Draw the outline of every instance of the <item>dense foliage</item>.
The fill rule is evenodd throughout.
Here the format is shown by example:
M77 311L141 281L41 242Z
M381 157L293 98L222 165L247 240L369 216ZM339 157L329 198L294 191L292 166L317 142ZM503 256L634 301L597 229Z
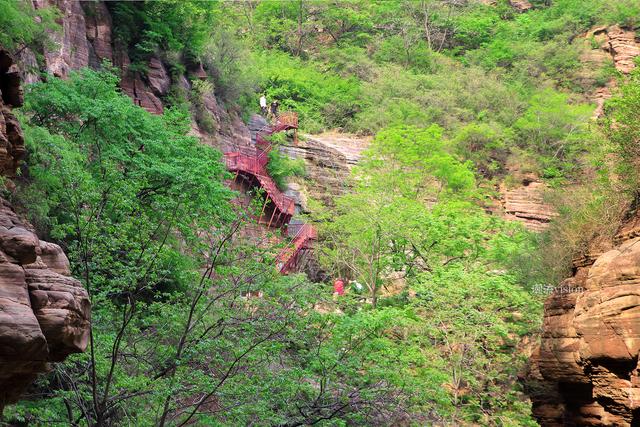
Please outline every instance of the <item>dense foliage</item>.
M640 74L633 74L607 106L603 124L591 120L594 108L587 95L619 76L610 63L588 71L580 61L588 46L578 36L595 25L639 26L640 6L636 0L534 0L532 10L519 14L505 1L394 0L214 2L166 0L107 3L113 19L115 43L129 51L133 71L144 75L149 59L156 54L169 66L173 83L164 115L151 116L118 91L118 78L106 63L100 72L83 70L64 80L50 78L29 87L21 114L29 151L13 200L43 235L63 245L75 274L89 290L93 307L91 345L85 354L73 356L38 381L33 394L4 412L9 423L114 425L533 425L529 406L516 381L528 344L541 324L541 297L528 291L533 283L550 283L567 275L570 258L585 251L590 241L611 236L626 211L638 201ZM299 114L301 131L312 133L332 129L370 135L373 142L345 184L350 189L327 208L309 199L310 219L319 227L321 240L316 252L327 277L348 279L346 295L331 298L331 284L312 283L303 275L281 276L275 270L276 238L257 241L250 232L263 205L257 201L247 212L234 203L220 153L189 135L192 118L202 131L215 134L225 115L213 115L207 105L215 95L221 109L245 117L257 112L260 94ZM559 214L547 234L534 235L489 213L496 186L516 184L533 174L552 186ZM54 29L49 8L35 12L18 1L0 0L0 43L14 50L44 42L43 34ZM269 155L268 172L283 190L290 175L304 176L304 167L274 148ZM210 77L181 86L177 79L202 65Z
M371 365L397 346L384 336L393 319L392 313L358 315L345 324L334 314L307 313L324 298L302 279L280 277L273 266L273 248L259 248L241 238L238 231L250 220L246 213L235 211L229 202L233 195L222 183L227 176L218 152L190 137L188 114L174 109L153 117L117 91L117 78L107 72L85 71L71 75L67 81L55 79L29 87L23 120L31 156L17 203L27 208L39 229L64 245L76 277L81 278L90 294L93 309L90 347L86 353L57 366L55 372L39 385L48 394L43 407L41 400L16 407L7 415L10 420L96 425L183 425L190 422L240 425L257 423L297 425L335 418L366 424L377 417L394 418L404 413L402 378L394 376L392 366ZM375 367L362 376L361 368ZM324 383L319 392L313 385Z
M367 157L358 168L355 192L338 198L333 221L325 226L326 245L322 255L326 264L364 285L365 295L373 307L399 307L403 320L396 328L406 341L408 360L398 366L411 366L406 375L418 383L430 415L430 422L441 423L486 422L486 415L499 420L505 425L521 425L527 422L526 406L513 387L519 356L515 350L521 337L535 329L540 308L539 302L517 283L517 277L504 270L504 262L526 242L524 231L515 226L506 224L483 212L473 201L478 195L474 187L474 176L469 164L462 163L446 152L441 129L435 126L425 129L402 126L387 129L378 133Z

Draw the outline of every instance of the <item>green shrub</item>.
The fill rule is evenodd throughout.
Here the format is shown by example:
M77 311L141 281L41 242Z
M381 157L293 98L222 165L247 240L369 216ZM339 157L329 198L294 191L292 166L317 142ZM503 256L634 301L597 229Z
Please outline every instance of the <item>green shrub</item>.
M267 165L267 170L272 179L276 182L277 186L282 190L287 189L287 179L294 176L300 177L305 176L306 172L305 167L304 160L300 159L291 159L285 154L281 153L277 147L275 147L268 153L269 161Z
M514 125L520 146L529 149L534 153L538 154L541 168L550 170L557 169L566 175L576 171L579 165L577 161L586 148L585 143L591 138L588 124L593 112L593 105L569 103L568 96L550 89L546 89L534 95L529 102L529 107L522 117L518 119Z
M488 178L503 174L508 154L508 141L513 140L513 132L509 129L503 127L496 123L472 123L459 129L456 133L453 140L457 152L464 160L471 160L480 174Z
M298 59L284 54L273 52L256 54L256 73L259 77L259 84L267 95L269 102L274 99L279 101L281 111L292 110L298 112L300 123L300 127L309 132L316 132L327 128L344 127L359 109L360 84L356 79L350 78L346 79L331 73L323 73L318 70L317 64L306 64ZM258 103L254 100L252 105L256 108Z

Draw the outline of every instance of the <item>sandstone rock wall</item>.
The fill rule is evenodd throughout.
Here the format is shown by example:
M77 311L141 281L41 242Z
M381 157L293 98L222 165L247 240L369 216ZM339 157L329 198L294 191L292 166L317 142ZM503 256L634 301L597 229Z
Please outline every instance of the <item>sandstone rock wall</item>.
M136 104L155 114L161 114L164 109L163 98L168 95L173 84L188 92L192 89L188 78L207 78L207 74L201 64L191 65L186 74L172 77L169 70L159 54L152 56L147 64L147 71L142 73L131 70L131 63L126 46L122 46L113 36L113 23L107 2L88 0L31 0L34 8L55 7L62 13L59 22L62 31L51 34L54 43L44 53L44 71L56 76L64 78L72 71L87 67L99 69L105 61L109 61L121 70L121 88ZM206 94L204 101L207 112L214 120L216 128L213 134L202 133L194 124L194 134L202 138L204 142L219 146L237 134L246 135L248 131L237 115L231 113L220 107L213 94ZM20 53L21 76L26 83L38 82L38 66L34 52L26 49Z
M640 368L638 355L640 350L640 236L640 213L634 211L611 241L593 242L588 252L573 261L574 275L563 282L546 300L543 328L540 346L532 356L527 381L528 391L532 399L534 415L543 426L575 425L580 426L640 426ZM582 36L582 42L588 45L582 58L586 71L580 78L584 80L593 79L593 74L587 71L599 69L609 61L624 75L630 73L634 66L634 59L640 55L640 42L633 31L615 26L596 28ZM612 80L595 91L592 98L597 103L596 118L602 116L604 103L611 95L616 80Z
M31 226L17 216L8 202L0 197L0 413L5 404L14 402L38 374L48 370L50 362L62 361L69 354L84 351L88 343L90 307L88 294L79 281L70 276L69 262L59 245L39 240ZM14 175L19 161L24 154L24 142L20 125L11 112L12 108L22 105L22 95L18 70L7 52L0 50L0 172L5 177Z
M36 9L51 6L57 7L61 13L61 31L52 33L51 37L55 47L47 49L44 53L46 71L58 77L66 78L71 71L87 67L99 68L104 61L110 61L122 70L121 84L123 91L131 97L136 104L155 114L163 113L163 105L160 97L167 94L171 81L169 76L160 59L156 57L151 58L148 65L149 71L147 77L129 70L130 61L125 48L116 44L112 36L112 20L108 9L104 2L69 0L33 0L33 5ZM29 76L29 82L34 79Z
M552 207L544 201L544 195L547 188L545 184L534 178L524 178L521 185L514 188L507 188L504 184L500 187L502 207L506 219L522 222L525 227L531 231L537 232L545 230L551 220L556 214Z
M333 134L305 135L297 146L284 147L283 150L293 158L300 158L304 160L307 174L304 185L306 191L302 191L302 186L295 183L291 184L292 189L300 194L303 210L306 210L306 194L326 206L332 206L334 197L342 194L348 190L350 169L360 160L363 151L370 143L369 139L358 138L351 135L331 133Z
M583 67L578 76L579 82L586 87L597 85L598 74L607 63L612 63L618 71L624 75L629 74L635 67L634 59L640 55L640 43L634 31L616 26L609 27L596 27L576 39L583 45L583 52L581 59ZM590 98L597 106L593 117L597 118L602 117L605 101L611 97L611 92L616 84L615 78L610 78L604 85L597 88L591 93Z
M640 237L640 216L637 212L620 230L611 242L602 242L587 255L574 261L574 275L565 281L547 298L540 346L531 359L531 367L528 377L528 390L533 402L533 414L543 426L577 425L582 426L629 426L640 425L640 370L638 357L640 350Z

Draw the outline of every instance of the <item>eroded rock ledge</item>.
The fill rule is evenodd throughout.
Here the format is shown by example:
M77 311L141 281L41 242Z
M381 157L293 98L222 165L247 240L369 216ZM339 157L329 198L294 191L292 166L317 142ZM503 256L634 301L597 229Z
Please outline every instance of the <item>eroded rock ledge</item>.
M61 361L70 354L84 351L88 343L89 331L90 303L87 292L79 281L70 276L69 261L59 246L39 239L30 225L19 218L8 201L0 198L0 413L5 404L16 401L38 374L48 370L50 362ZM18 163L24 154L24 142L21 127L10 109L22 105L22 95L17 69L8 53L0 49L0 174L13 177Z
M502 205L505 219L521 222L529 231L539 232L544 230L548 227L549 223L557 214L551 206L544 201L544 195L547 188L545 184L541 182L534 177L527 177L522 180L522 184L514 188L508 188L504 185L500 186L500 191L502 198Z
M640 348L640 231L640 214L636 213L619 231L614 239L591 250L589 254L574 261L574 275L562 283L563 289L558 289L547 298L541 343L532 358L527 384L533 404L533 413L542 426L578 425L583 426L632 426L640 424L640 367L638 363Z
M580 59L584 66L578 76L581 83L586 87L593 86L598 78L597 71L609 63L613 64L616 70L627 76L635 67L635 58L640 55L640 43L635 32L631 29L616 26L596 27L578 37L578 42L582 43L584 49ZM604 102L611 97L617 82L612 76L603 86L599 87L589 95L597 107L594 113L594 118L599 118L604 114Z

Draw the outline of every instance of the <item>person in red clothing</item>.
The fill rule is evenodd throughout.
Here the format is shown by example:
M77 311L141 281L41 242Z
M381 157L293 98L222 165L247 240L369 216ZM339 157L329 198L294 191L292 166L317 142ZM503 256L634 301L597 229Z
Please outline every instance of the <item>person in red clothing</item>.
M339 278L334 281L334 295L342 296L344 293L344 281L341 279Z

